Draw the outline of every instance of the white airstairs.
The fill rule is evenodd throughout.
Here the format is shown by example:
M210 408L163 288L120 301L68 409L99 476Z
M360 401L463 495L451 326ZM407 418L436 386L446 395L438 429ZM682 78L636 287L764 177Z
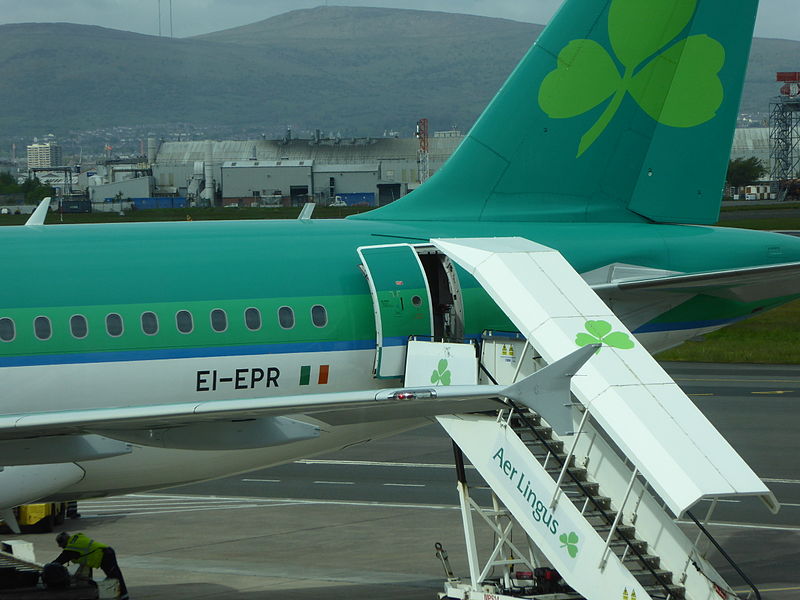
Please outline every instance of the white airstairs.
M604 344L571 381L571 395L565 392L563 405L546 407L538 413L511 404L494 414L438 416L438 420L457 445L456 460L470 578L459 579L449 573L442 598L497 600L512 598L612 600L713 600L739 598L705 557L710 550L720 550L691 511L700 511L707 522L719 497L759 495L773 512L778 508L774 496L559 253L526 240L512 239L431 240L436 247L475 277L518 327L519 334L483 336L480 379L508 385L588 343ZM409 346L405 385L429 385L419 356L435 356L434 342ZM471 495L463 465L459 466L462 451L491 489L492 506L482 508ZM480 518L491 530L496 541L481 564L473 519ZM548 568L556 570L561 582L531 578L531 574L554 574ZM689 518L698 526L688 534L675 521ZM455 367L453 344L443 344ZM525 534L510 537L516 527Z

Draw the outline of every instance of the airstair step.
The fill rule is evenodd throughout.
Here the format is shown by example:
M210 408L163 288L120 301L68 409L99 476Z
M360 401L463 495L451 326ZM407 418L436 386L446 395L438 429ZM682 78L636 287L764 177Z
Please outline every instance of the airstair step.
M573 467L568 468L568 475L565 476L566 479L571 481L573 477L581 482L586 481L587 477L587 470L583 467ZM556 480L562 469L562 466L553 462L552 467L550 464L545 470ZM569 477L570 473L572 477Z
M524 424L521 424L517 426L512 425L512 428L523 441L527 439L538 437L534 435L534 434L528 426ZM542 437L550 439L552 435L552 427L545 425L535 424L533 429Z
M539 463L544 465L546 469L555 468L560 469L567 460L567 456L562 452L552 452L540 445L528 446L528 449L534 457ZM569 456L569 468L575 468L575 456Z
M628 525L622 524L618 524L615 530L615 535L619 534L619 535L623 536L628 539L632 539L635 535L635 527ZM599 534L604 537L608 536L608 535L611 530L611 525L603 525L601 526L595 527L595 531Z
M612 540L610 544L611 550L618 556L622 556L629 545L637 550L640 554L645 555L647 548L647 542L639 539L629 539L630 544L622 539ZM628 550L628 555L630 555L632 551ZM634 552L632 556L636 556Z
M534 454L546 454L550 452L560 455L563 457L566 456L563 451L564 447L564 443L559 440L547 439L547 446L541 441L537 439L524 439L523 442Z
M594 496L598 495L599 489L599 484L594 482L586 481L575 482L571 479L566 479L561 483L561 487L565 492L574 491L586 495Z
M682 600L685 596L685 587L671 583L666 586L669 590L669 600ZM666 596L666 592L663 586L659 585L648 585L643 586L646 592L653 598L663 598Z
M643 562L656 570L660 565L660 557L656 555L639 553L642 554L641 560L635 553L628 551L623 562L627 565L636 562ZM618 554L619 557L624 553L624 549L620 549L621 550Z
M587 502L587 497L582 494L569 493L568 489L565 493L568 498L580 509L583 507L584 503L587 503L587 511L594 510L599 507L605 510L609 509L611 505L611 501L610 497L604 496L591 496L592 499Z
M654 569L638 568L636 569L629 569L630 573L643 585L660 585L660 583L671 584L672 582L673 572L663 569Z

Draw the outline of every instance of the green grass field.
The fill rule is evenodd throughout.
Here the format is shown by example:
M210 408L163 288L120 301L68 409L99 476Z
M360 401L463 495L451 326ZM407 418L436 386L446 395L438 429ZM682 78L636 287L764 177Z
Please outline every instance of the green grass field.
M45 224L62 224L97 223L175 221L194 220L198 221L209 220L274 219L297 219L301 209L297 207L279 208L198 208L125 211L123 215L115 212L69 213L65 214L49 213L46 219ZM314 210L313 219L330 219L341 218L369 210L364 207L318 207ZM27 221L28 215L11 215L0 215L0 225L22 225Z
M784 306L722 329L707 335L702 341L689 341L678 347L661 353L655 357L660 360L672 361L783 364L800 364L800 299Z

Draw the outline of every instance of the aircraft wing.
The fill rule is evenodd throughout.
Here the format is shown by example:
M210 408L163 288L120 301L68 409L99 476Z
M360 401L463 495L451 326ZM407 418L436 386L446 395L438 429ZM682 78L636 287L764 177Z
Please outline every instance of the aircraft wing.
M209 437L240 434L243 426L229 424L254 422L259 430L250 430L253 439L221 442L219 449L265 446L292 441L281 431L277 442L269 443L277 423L282 430L287 421L297 422L287 416L310 416L323 423L334 425L494 410L507 397L550 417L553 422L571 423L569 412L569 393L570 379L599 346L586 346L513 385L464 385L391 388L331 393L150 405L0 415L0 464L25 464L8 460L20 443L30 444L38 443L44 453L44 444L82 438L74 446L74 455L89 456L93 453L107 455L115 450L96 437L147 444L149 439L160 439L156 445L164 445L164 439L158 431L183 431L181 447L191 447L191 436L202 436L198 444L209 445ZM69 447L60 442L59 459L63 461Z
M702 294L725 297L744 302L752 302L769 298L800 293L800 261L766 266L688 274L679 274L660 277L619 281L592 285L592 290L602 298L612 297L619 292L667 292L679 294Z

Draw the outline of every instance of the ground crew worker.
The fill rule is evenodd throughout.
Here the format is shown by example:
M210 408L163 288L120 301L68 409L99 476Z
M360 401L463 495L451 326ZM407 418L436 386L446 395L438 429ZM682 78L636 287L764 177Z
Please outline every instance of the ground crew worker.
M101 568L107 577L119 580L120 594L119 600L130 600L124 580L116 559L116 555L113 548L95 541L82 533L71 535L66 532L60 532L56 538L57 545L63 549L60 555L53 561L63 565L68 562L91 568Z

